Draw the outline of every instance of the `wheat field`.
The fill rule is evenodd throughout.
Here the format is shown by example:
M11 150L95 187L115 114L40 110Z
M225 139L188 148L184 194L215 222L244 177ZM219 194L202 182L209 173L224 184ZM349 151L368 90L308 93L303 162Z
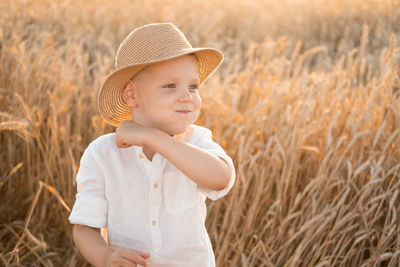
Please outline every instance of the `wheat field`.
M75 177L81 155L88 144L98 136L116 130L101 119L96 106L97 93L103 80L114 68L114 59L119 43L134 27L153 22L173 22L183 31L192 45L216 47L225 53L225 61L214 75L200 88L203 101L202 115L196 123L211 128L215 139L234 160L238 180L229 195L215 202L208 202L207 228L212 241L218 266L400 266L400 2L395 0L289 0L219 1L179 0L173 1L139 0L89 1L67 0L6 0L0 2L0 266L88 266L74 247L68 218L76 193Z

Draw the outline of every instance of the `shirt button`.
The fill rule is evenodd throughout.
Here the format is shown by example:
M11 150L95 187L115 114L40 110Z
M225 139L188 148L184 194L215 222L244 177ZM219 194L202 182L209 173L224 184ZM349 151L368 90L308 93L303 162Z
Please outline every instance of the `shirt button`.
M143 159L143 155L141 154L139 154L139 158L142 159Z
M158 187L158 183L154 183L154 186L153 184L154 189L157 189Z
M152 225L155 226L156 224L156 220L152 220Z

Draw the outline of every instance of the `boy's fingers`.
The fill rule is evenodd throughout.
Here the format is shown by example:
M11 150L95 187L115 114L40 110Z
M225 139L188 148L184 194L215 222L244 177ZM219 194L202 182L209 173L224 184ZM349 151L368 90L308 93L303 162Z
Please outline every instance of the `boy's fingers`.
M125 143L120 144L116 145L121 148L125 148L130 146L129 145Z
M138 252L141 257L145 259L147 259L151 256L150 255L149 253L142 252Z
M118 262L118 266L129 267L136 267L137 265L138 264L134 263L133 262L128 260L121 257L119 261Z
M147 262L146 262L144 257L143 257L138 253L141 253L133 250L127 249L123 249L125 250L121 250L121 256L129 260L130 261L143 266L147 266Z
M125 148L130 146L130 145L124 142L123 141L116 138L115 141L115 142L117 146L117 147L121 148Z

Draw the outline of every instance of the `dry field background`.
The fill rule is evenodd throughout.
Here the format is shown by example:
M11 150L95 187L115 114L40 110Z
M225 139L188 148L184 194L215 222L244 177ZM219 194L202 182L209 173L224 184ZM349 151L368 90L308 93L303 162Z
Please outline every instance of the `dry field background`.
M348 0L216 1L183 0L171 1L138 1L118 0L110 1L50 0L36 1L6 0L0 2L0 266L85 266L84 261L73 246L68 215L74 201L75 190L74 175L79 166L79 160L88 143L98 136L115 130L100 119L96 106L97 92L104 78L113 68L113 60L120 41L135 27L152 22L172 21L183 31L194 46L210 46L220 48L227 56L224 64L201 89L204 104L198 124L212 128L215 138L233 158L237 169L237 182L228 196L216 202L208 202L207 226L214 246L218 266L400 266L400 256L400 2L395 0Z

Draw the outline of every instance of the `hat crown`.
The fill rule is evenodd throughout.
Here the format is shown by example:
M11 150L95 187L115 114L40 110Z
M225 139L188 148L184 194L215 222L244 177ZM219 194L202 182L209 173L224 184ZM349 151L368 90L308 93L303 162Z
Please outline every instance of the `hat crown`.
M190 49L192 46L180 30L174 25L170 23L157 23L153 24L150 24L137 28L128 35L121 44L117 52L116 59L116 70L127 66L155 61L159 61L173 56L185 49Z

